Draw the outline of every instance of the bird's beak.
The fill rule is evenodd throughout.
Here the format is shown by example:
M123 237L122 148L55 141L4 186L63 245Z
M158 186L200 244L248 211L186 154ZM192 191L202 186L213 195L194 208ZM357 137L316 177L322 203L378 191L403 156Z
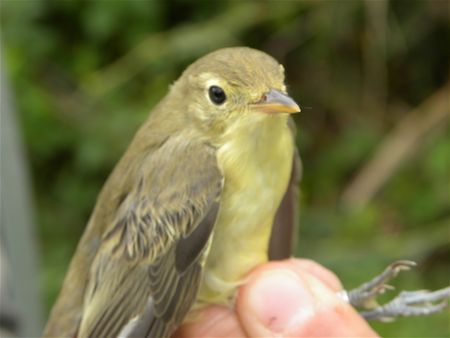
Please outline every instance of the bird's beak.
M256 103L250 104L250 109L257 112L261 112L270 114L281 113L297 113L301 111L299 105L291 98L287 95L279 91L272 89L264 95L260 101Z

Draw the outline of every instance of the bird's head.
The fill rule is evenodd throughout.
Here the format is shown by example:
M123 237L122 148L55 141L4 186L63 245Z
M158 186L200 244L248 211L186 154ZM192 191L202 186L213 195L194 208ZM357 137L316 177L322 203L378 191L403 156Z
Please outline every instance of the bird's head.
M290 113L300 112L300 107L286 93L284 69L275 59L263 52L245 47L221 49L206 55L189 66L176 83L172 87L171 93L179 96L179 100L185 103L184 108L189 117L199 122L198 126L220 134L237 125L258 124L258 121L266 120L271 118L285 116Z

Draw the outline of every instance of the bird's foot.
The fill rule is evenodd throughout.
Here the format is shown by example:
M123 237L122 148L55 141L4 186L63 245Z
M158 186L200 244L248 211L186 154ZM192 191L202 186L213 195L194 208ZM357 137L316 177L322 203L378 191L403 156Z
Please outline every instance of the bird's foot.
M368 309L359 313L366 319L383 321L385 322L392 321L396 318L402 316L416 316L427 315L439 312L448 306L448 301L450 298L450 287L431 292L426 290L410 291L403 291L399 295L389 302L383 305L377 305L376 298L387 290L391 290L395 288L385 283L396 277L400 271L410 269L417 264L411 261L401 260L390 264L382 273L366 283L355 289L348 291L343 291L340 295L354 307Z
M401 316L405 317L412 316L420 316L433 314L441 311L448 306L448 300L450 297L450 286L436 291L431 292L427 290L409 291L402 291L399 295L389 302L381 306L375 308L371 310L363 311L360 314L365 318L371 320L378 320L386 322L392 321L396 318Z

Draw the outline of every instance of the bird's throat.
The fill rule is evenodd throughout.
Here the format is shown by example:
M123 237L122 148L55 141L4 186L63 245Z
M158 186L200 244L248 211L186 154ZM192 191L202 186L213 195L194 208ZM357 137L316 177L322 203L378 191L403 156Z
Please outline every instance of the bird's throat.
M212 245L205 265L205 277L200 291L199 300L206 303L228 302L245 274L255 266L266 261L270 233L273 220L287 186L291 171L293 151L293 139L292 134L287 124L287 118L273 118L269 117L253 128L236 129L234 135L228 135L228 140L218 150L218 161L225 179L218 219L215 228Z

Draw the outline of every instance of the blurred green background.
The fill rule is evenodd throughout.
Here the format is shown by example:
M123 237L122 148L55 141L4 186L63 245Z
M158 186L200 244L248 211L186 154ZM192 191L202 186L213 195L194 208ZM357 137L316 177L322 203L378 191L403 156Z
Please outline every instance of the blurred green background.
M285 65L290 93L304 109L296 118L299 131L297 141L303 161L300 228L296 255L317 260L337 273L347 288L354 287L378 273L394 259L412 259L420 264L416 270L402 274L392 283L400 289L435 289L449 285L450 248L449 243L450 202L449 57L449 1L125 1L22 1L2 0L1 5L1 35L6 63L31 167L38 228L42 272L39 278L47 312L55 298L69 261L93 207L99 190L140 124L186 66L201 55L221 47L244 45L264 50ZM401 319L389 324L372 324L382 335L391 337L426 337L449 336L449 315L445 312L428 318Z

